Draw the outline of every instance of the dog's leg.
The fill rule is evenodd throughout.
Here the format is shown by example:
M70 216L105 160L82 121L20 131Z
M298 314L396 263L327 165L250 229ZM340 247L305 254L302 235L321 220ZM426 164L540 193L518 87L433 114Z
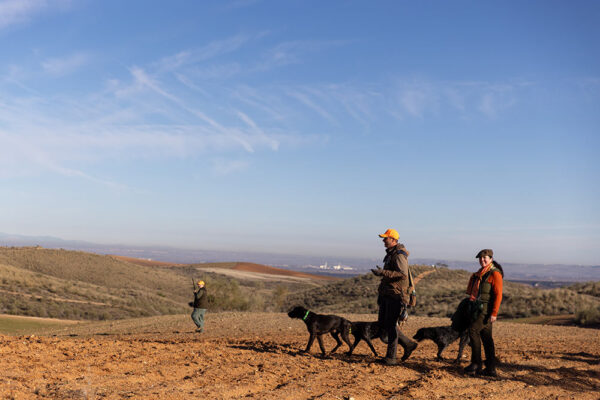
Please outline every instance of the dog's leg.
M349 336L350 325L347 326L343 328L341 335L342 333L342 338L344 341L349 347L350 348L352 347L351 344ZM351 353L353 351L350 351L350 355Z
M323 356L327 355L326 354L326 351L324 345L322 337L322 335L317 335L317 339L321 349L322 355Z
M460 337L458 353L456 360L453 362L457 363L460 363L462 359L462 356L464 348L470 341L469 335L465 332L460 336Z
M369 336L365 337L365 340L368 345L375 356L378 357L378 354L375 349L369 337L367 337Z
M446 345L448 344L439 342L438 344L437 342L438 350L436 359L441 361L442 360L444 359L442 355L442 353L445 349L448 346Z
M331 336L335 339L337 343L335 347L331 350L330 354L332 354L336 352L338 348L342 345L342 341L340 340L339 335L337 332L331 332Z
M360 341L361 340L359 336L355 336L355 340L353 344L351 345L349 350L346 354L348 355L352 355L353 351L357 345Z
M315 337L316 336L312 333L310 333L309 341L308 341L306 349L302 352L307 353L309 353L311 347L312 347Z

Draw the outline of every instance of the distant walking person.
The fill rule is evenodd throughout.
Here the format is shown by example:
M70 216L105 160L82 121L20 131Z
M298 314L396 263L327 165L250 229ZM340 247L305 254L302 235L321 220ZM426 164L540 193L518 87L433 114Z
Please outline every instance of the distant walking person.
M500 264L493 260L493 251L489 249L483 249L475 256L479 261L481 268L471 276L467 288L467 292L471 301L481 301L481 313L473 322L469 328L470 343L472 350L471 364L465 368L464 373L471 375L480 374L493 377L497 376L496 367L495 347L492 335L492 327L496 319L502 299L503 283L503 270ZM481 344L483 343L486 358L485 363L486 368L482 370Z
M378 320L379 327L388 338L388 346L386 355L382 362L388 365L396 365L397 343L400 343L404 350L402 361L406 360L418 344L407 337L397 329L397 323L400 318L404 320L406 316L406 310L409 299L408 289L409 285L408 257L409 253L403 244L398 243L399 235L395 229L388 229L384 234L380 234L386 249L386 255L384 259L384 268L372 269L373 274L382 278L378 290L378 303L379 307Z
M204 281L197 281L198 288L194 292L193 311L191 317L193 321L197 327L196 331L202 333L204 325L204 318L208 302L206 289Z

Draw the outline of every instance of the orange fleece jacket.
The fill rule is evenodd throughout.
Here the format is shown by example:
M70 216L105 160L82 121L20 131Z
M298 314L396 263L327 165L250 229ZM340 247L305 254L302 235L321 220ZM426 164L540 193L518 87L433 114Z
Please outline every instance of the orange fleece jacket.
M503 279L501 273L497 271L492 272L486 281L492 284L491 293L493 302L491 314L493 316L497 316L502 299L503 285ZM478 273L474 273L470 278L467 290L467 294L471 295L474 288L475 279Z

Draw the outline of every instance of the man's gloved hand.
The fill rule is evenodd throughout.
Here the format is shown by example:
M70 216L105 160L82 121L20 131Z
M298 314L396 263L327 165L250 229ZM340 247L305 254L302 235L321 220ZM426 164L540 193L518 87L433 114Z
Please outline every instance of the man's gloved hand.
M398 323L404 322L408 320L408 312L406 307L404 307L398 319Z
M383 270L380 268L378 267L374 269L371 269L371 272L376 276L382 276L383 274Z

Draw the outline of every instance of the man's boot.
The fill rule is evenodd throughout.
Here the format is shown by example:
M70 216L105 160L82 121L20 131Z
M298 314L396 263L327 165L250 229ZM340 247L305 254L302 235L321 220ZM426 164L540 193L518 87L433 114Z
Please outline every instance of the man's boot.
M410 342L404 349L404 353L401 359L402 361L406 361L410 356L413 351L417 348L418 344L419 343L414 342Z
M403 361L407 360L410 356L413 351L417 348L418 344L418 343L413 341L407 337L401 332L398 331L398 341L401 345L403 347L404 353L401 359Z
M482 368L481 364L472 362L471 364L464 369L464 373L468 375L474 375L479 374L482 372Z
M493 357L492 360L487 361L489 360L486 359L485 363L486 367L480 374L486 376L491 377L497 377L495 357Z
M497 372L495 368L491 368L487 367L480 373L481 375L491 377L497 377Z
M396 365L397 363L396 357L397 347L397 342L398 341L394 340L388 343L388 345L386 355L384 359L383 358L383 363L387 365Z

